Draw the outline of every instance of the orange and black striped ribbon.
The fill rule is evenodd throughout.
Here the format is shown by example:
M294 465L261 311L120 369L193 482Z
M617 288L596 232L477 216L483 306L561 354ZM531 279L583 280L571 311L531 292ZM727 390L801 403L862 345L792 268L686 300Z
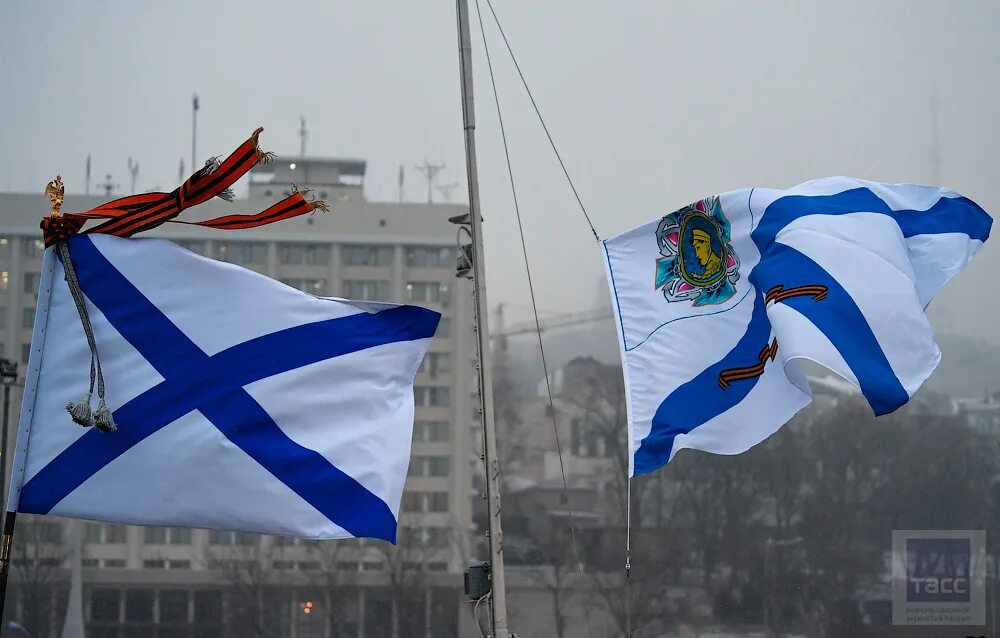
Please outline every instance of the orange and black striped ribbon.
M723 389L727 389L733 381L748 379L760 376L764 371L767 360L774 361L779 346L776 338L772 340L771 344L766 346L759 352L759 362L749 367L726 369L719 374L718 381L719 386Z
M210 163L196 172L178 188L169 193L157 192L134 195L118 199L81 213L69 213L59 217L47 217L41 222L46 247L79 232L88 220L102 219L107 221L83 232L129 237L169 222L183 223L227 230L253 228L318 210L328 210L323 201L307 201L304 196L305 192L296 192L261 213L229 215L199 222L185 222L174 219L185 209L195 206L223 193L258 163L269 161L272 155L259 150L258 138L263 129L259 127L246 141L221 163Z

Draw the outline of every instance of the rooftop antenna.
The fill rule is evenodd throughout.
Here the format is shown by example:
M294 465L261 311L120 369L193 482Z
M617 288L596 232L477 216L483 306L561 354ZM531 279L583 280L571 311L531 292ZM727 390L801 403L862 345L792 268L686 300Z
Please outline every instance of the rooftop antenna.
M130 156L128 159L128 168L131 175L131 193L136 193L136 184L137 178L139 171L139 166L138 162L134 161Z
M403 163L399 165L398 182L398 200L401 204L404 200L404 185L405 175Z
M89 196L91 177L91 155L88 154L86 161L86 171L85 169L86 177L85 194Z
M306 141L308 136L308 132L306 126L306 121L304 116L300 116L300 128L299 132L300 140L300 157L305 157L306 149Z
M112 175L107 173L105 182L96 184L96 186L104 190L105 197L110 197L114 191L119 185L112 182Z
M440 172L447 166L444 164L432 164L427 160L425 159L423 165L416 165L416 169L422 173L427 181L427 200L429 204L433 202L433 193L434 181L439 172Z
M450 183L448 184L437 185L435 188L441 195L446 203L450 203L451 199L451 195L452 191L461 185L458 183Z
M195 93L192 98L192 135L191 158L192 156L191 164L192 170L196 165L196 141L197 119L197 113L200 107L199 96Z
M183 183L185 180L184 175L185 177L185 167L183 158L181 156L179 164L179 172L178 183Z

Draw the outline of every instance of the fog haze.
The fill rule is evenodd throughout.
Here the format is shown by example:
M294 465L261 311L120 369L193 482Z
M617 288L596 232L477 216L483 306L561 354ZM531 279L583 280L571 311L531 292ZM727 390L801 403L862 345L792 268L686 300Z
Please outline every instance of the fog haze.
M994 123L1000 52L994 41L1000 6L993 2L665 3L549 2L498 2L494 4L600 236L610 236L703 196L745 186L785 187L811 178L843 173L876 180L940 183L971 197L994 215L1000 208L1000 136ZM117 1L84 2L6 2L0 9L0 191L38 191L56 172L64 175L69 191L83 191L85 157L93 155L93 183L110 173L116 183L128 186L127 158L139 161L138 190L174 188L181 156L190 165L190 94L200 95L198 156L226 153L258 125L264 126L263 146L286 156L299 153L298 116L307 118L309 155L358 157L368 160L367 197L393 201L399 164L406 166L406 199L425 199L427 187L413 167L425 159L448 164L438 183L465 182L453 3L227 2L142 3ZM494 28L486 22L541 309L548 312L585 311L606 294L598 249L564 180ZM491 302L507 301L523 317L528 298L496 114L478 27L473 16L479 154ZM990 323L1000 312L996 273L1000 248L991 244L931 307L939 329L987 338L1000 345Z

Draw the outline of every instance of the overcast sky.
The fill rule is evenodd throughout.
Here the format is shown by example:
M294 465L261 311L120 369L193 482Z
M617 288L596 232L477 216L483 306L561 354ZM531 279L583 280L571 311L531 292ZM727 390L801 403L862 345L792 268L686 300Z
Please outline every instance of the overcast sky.
M814 177L843 174L885 181L939 182L970 196L994 214L1000 209L1000 128L997 124L1000 4L993 1L666 2L494 1L533 90L601 236L606 238L706 195L747 186L784 187ZM83 190L85 157L92 154L95 181L110 172L119 184L128 184L127 157L140 162L139 190L174 188L181 156L189 163L191 94L200 94L198 156L227 153L258 125L266 127L262 145L281 154L298 153L298 116L308 119L308 154L368 159L367 197L395 200L398 165L406 165L408 198L424 198L426 189L413 167L424 159L448 164L440 183L462 182L455 199L466 198L453 2L228 1L196 2L5 0L0 6L0 191L37 191L58 172L72 192ZM585 310L606 294L600 257L496 34L487 24L541 308L549 312ZM478 25L474 25L479 157L492 299L525 307L528 299L493 100ZM994 244L938 300L957 329L986 336L1000 311L1000 247ZM935 113L940 162L934 161Z

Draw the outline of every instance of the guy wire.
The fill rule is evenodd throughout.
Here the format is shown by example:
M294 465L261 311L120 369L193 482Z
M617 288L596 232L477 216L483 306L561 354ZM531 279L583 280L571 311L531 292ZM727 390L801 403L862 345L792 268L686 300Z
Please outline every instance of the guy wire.
M476 0L477 15L483 39L484 49L497 111L516 217L528 281L531 302L538 340L553 429L563 486L562 500L568 504L568 485L558 429L549 374L548 370L530 267L512 167L499 98L481 12L478 0ZM571 544L581 581L585 579L583 564L579 550L576 528L573 518L572 510L570 510L569 522L571 534ZM588 629L588 635L593 638L589 605L584 605Z
M574 183L569 173L537 104L501 24L490 0L485 0L488 6L513 63L536 114L567 181L586 220L596 240L600 242L600 238L585 207Z

